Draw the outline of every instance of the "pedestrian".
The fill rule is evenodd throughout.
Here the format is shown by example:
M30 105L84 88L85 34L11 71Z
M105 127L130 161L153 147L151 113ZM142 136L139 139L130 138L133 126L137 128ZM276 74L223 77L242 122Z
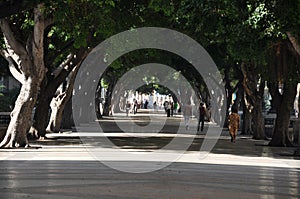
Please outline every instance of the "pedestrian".
M174 113L177 114L178 108L178 103L176 101L174 104Z
M127 101L126 105L125 109L126 107L126 116L130 115L129 114L130 108L131 110L131 105L129 101Z
M166 113L167 111L167 117L170 117L171 113L171 104L169 101L167 104L167 108Z
M144 104L144 109L147 109L148 107L148 105L149 103L147 99Z
M204 122L206 114L206 107L205 109L204 104L205 103L201 102L199 108L199 117L198 121L197 132L199 132L200 125L201 127L201 132L203 131L204 127Z
M138 104L136 99L134 99L134 103L133 112L135 115L137 112L137 110L138 106L137 108Z
M154 112L155 110L157 112L158 111L157 106L157 102L155 101L153 105Z
M167 113L167 108L169 104L168 100L167 102L166 100L163 105L164 107L165 113Z
M185 105L184 104L183 109L184 120L185 122L186 130L190 129L189 128L190 117L192 116L192 107L190 103L189 103Z
M229 116L228 121L229 132L231 137L231 142L234 142L235 144L237 134L239 127L240 122L240 118L238 114L238 111L235 107L233 110L232 108L232 112Z

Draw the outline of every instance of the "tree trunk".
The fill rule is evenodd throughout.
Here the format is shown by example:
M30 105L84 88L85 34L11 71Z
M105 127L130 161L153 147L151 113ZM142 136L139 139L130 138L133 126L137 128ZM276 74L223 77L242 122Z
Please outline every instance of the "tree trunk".
M66 105L70 99L72 95L75 79L81 63L80 61L76 67L75 66L69 76L69 81L68 79L67 85L64 91L58 95L59 96L53 98L50 104L51 110L51 114L49 123L47 129L47 131L53 132L57 132L56 133L60 131L61 127L62 118L64 109Z
M253 138L258 140L265 139L265 130L264 121L264 117L262 113L262 110L263 98L261 98L257 97L255 103L254 102L253 113L253 118L252 116L253 125L252 130L253 128Z
M239 110L239 105L240 107L241 102L243 99L244 95L244 91L242 81L239 81L238 86L237 84L237 89L238 89L236 93L236 100L235 98L233 105L231 106L235 109Z
M95 96L95 110L97 119L101 119L102 117L101 107L102 101L101 97L102 95L102 87L101 82L100 82L97 89Z
M53 98L50 104L51 109L51 113L49 123L47 129L48 132L53 132L57 133L60 131L62 118L63 114L64 107L66 102L66 93L62 93L55 97Z
M72 96L71 96L64 109L62 119L61 128L64 129L71 129L75 126L73 118L72 107Z
M116 80L111 80L111 81L107 89L105 97L105 101L104 105L103 114L105 116L109 116L111 114L112 106L111 108L112 103L111 101L114 87L116 82Z
M300 45L298 40L289 32L287 32L287 35L289 39L292 44L292 45L297 53L298 58L299 60L300 54ZM300 143L298 142L299 145L298 146L297 150L295 151L295 155L298 156L300 156ZM299 107L298 109L300 113L300 103L298 103L298 107ZM300 102L300 98L299 96L299 100ZM298 116L299 118L299 115Z
M253 133L251 126L252 128L252 116L251 111L252 113L253 108L246 98L247 97L245 93L244 95L245 95L242 101L243 110L242 123L242 132L240 132L244 135L252 135Z
M28 78L23 84L19 95L16 101L15 106L11 114L11 120L8 127L7 132L3 140L0 144L0 148L6 147L10 148L15 147L24 147L28 146L27 133L31 125L32 110L33 110L37 96L38 91L39 87L38 81L31 78Z
M50 104L52 97L52 92L48 91L50 90L46 88L47 82L44 78L41 88L41 91L38 97L35 112L34 111L33 123L29 131L29 132L32 136L36 138L45 137L46 133L46 127L48 123L49 117Z
M259 76L259 66L258 66L254 63L249 63L249 65L242 63L241 67L243 74L244 77L243 82L243 86L246 93L249 97L249 101L250 103L253 107L252 121L253 127L252 126L253 132L253 138L256 139L265 139L264 118L262 114L264 87L263 78ZM260 80L260 84L259 84L259 80ZM258 89L257 85L259 85Z
M229 110L232 103L232 96L234 92L234 90L231 85L231 80L229 78L229 70L226 68L224 72L225 78L224 77L225 81L225 85L227 102L226 107L226 113L225 118L224 127L228 127L228 124Z
M291 83L285 86L283 94L277 108L277 116L275 124L275 126L272 139L270 143L268 144L271 146L293 146L292 141L289 135L290 116L293 106L294 101L296 94L297 83Z
M278 85L283 86L280 93L278 87L277 88L274 95L277 96L278 100L276 103L277 107L276 106L277 116L275 126L272 139L269 145L272 146L292 146L293 144L291 138L289 134L290 116L292 109L294 105L294 101L297 93L297 87L299 76L297 73L298 67L300 62L298 54L295 51L291 43L287 41L282 41L277 47L275 53L274 60L276 68L278 72L276 77L278 81Z

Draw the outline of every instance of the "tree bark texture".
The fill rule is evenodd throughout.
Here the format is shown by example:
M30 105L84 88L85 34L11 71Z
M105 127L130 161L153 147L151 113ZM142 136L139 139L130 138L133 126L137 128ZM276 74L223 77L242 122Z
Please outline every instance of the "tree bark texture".
M288 85L286 86L283 94L277 108L277 115L274 130L272 139L270 143L268 144L271 146L293 146L292 141L290 136L289 135L290 116L296 94L296 84L294 85Z
M51 108L51 113L49 123L47 129L47 131L54 132L59 132L61 128L61 124L62 120L63 112L66 105L70 99L72 95L75 79L78 71L80 67L81 61L77 66L73 68L72 72L69 74L69 78L67 82L67 85L64 91L63 91L57 96L53 98L50 104Z
M37 98L38 82L33 80L34 79L28 78L24 83L21 88L21 90L15 104L15 107L11 114L11 120L7 130L6 135L0 145L0 147L14 148L15 147L24 147L28 146L27 134L26 134L29 129L31 125L32 110L33 110L35 103L35 99Z
M105 96L105 101L104 105L103 114L105 116L109 116L111 113L112 109L111 105L112 107L112 100L113 90L117 81L117 79L116 78L112 78L112 80L111 80L109 85L108 86Z
M253 134L252 127L252 116L253 106L250 104L247 96L245 92L244 95L244 97L242 101L243 112L242 121L243 122L242 125L241 133L244 135L251 135Z
M250 63L247 65L243 62L241 66L242 71L244 78L243 83L244 89L246 93L249 97L249 101L250 103L253 107L252 119L253 125L252 127L253 131L253 138L256 139L265 139L264 118L262 112L264 86L262 77L259 76L258 67L255 63ZM259 81L260 79L260 83L259 85Z
M64 109L63 114L61 126L62 129L71 129L75 126L73 117L72 102L72 96L71 96Z
M253 126L252 128L254 133L253 134L253 138L256 139L265 139L265 132L264 121L264 117L262 111L263 98L256 98L256 100L254 104L252 116Z

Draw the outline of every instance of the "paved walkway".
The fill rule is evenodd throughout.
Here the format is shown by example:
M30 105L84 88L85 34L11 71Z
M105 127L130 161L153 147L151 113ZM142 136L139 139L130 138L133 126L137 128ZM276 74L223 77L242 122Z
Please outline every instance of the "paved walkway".
M239 136L236 143L231 143L226 130L222 133L211 152L199 151L205 137L205 132L195 136L193 134L196 127L196 119L192 120L189 131L181 130L179 123L183 118L177 117L168 119L159 134L154 135L148 129L137 133L128 119L121 115L116 115L115 120L107 119L100 124L106 133L96 134L97 124L88 124L90 132L67 132L60 134L49 134L47 140L32 142L32 148L26 149L0 150L0 198L123 198L133 199L144 198L281 198L300 198L300 160L293 157L294 148L274 148L266 146L267 141L256 141L248 137ZM151 121L158 125L164 120L163 115L158 115L150 120L147 114L140 114L130 119L141 127L146 126ZM180 143L174 147L164 149L176 137ZM181 143L188 143L192 138L192 142L185 152ZM122 128L129 128L129 132L123 133ZM205 124L211 128L217 128L212 124ZM159 151L158 156L148 156ZM111 142L112 146L107 144L107 137ZM175 157L172 162L168 157ZM119 153L120 149L125 155Z

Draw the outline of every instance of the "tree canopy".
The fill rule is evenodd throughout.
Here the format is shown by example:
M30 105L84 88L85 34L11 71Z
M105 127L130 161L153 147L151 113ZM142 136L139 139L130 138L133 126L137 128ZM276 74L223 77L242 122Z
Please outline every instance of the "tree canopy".
M37 106L36 121L41 118L38 106L44 107L44 114L49 107L52 99L60 85L70 79L71 71L80 64L91 50L98 44L111 36L123 31L140 27L164 27L176 30L190 36L202 45L210 54L223 74L228 100L227 109L231 106L231 95L240 89L241 97L246 96L244 102L253 115L254 130L254 138L261 139L265 138L263 131L262 98L264 91L265 81L269 82L270 89L274 99L273 104L277 111L291 109L291 103L295 95L294 88L299 81L300 33L300 0L226 0L222 1L216 0L174 0L170 1L156 0L129 1L117 0L84 0L80 1L24 0L7 0L0 2L0 13L1 29L4 34L1 38L1 54L10 64L10 68L24 86L28 78L38 78L32 101L27 112L31 114L33 106ZM189 80L198 97L209 101L208 91L199 73L187 62L169 53L151 49L146 49L126 55L118 59L105 72L102 80L112 87L120 77L133 67L146 62L163 62L180 72ZM279 118L275 125L284 125L284 129L275 130L274 135L286 133L288 121ZM273 145L286 145L288 141L284 140ZM278 93L279 87L284 89L282 93ZM42 124L40 130L45 129L46 124ZM283 104L289 104L288 107L283 108ZM283 117L289 117L288 111ZM281 135L273 138L278 140ZM43 120L47 121L48 114ZM28 131L28 124L24 129Z

